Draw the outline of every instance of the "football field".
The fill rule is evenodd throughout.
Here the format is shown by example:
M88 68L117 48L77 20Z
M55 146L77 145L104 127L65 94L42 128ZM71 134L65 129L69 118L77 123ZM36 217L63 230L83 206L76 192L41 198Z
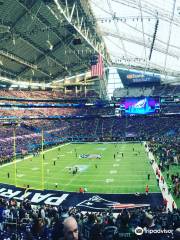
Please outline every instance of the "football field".
M19 187L26 187L28 184L31 189L47 189L78 192L80 187L86 188L88 192L107 193L135 193L137 192L144 193L147 183L151 192L160 192L160 190L157 186L156 179L143 144L139 143L87 143L76 144L74 143L67 143L44 151L44 159L42 154L34 157L30 156L27 157L23 160L17 160L16 164L12 162L5 166L0 166L0 182L15 185ZM150 176L150 181L147 176L149 172Z

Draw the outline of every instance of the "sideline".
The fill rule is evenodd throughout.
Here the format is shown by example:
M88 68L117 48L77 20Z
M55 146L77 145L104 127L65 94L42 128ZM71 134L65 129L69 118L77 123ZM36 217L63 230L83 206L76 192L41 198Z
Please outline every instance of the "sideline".
M10 162L11 163L7 163L1 166L0 167L1 168L11 165L15 164L13 163L18 163L27 159L29 159L33 157L33 155L30 155L26 157L25 158ZM67 145L71 144L72 143L67 143L65 144L51 148L51 149L48 149L44 151L45 153L53 150L54 149L56 149L60 147L61 148ZM40 152L40 156L42 153L43 152Z
M174 200L175 206L176 209L177 207L175 200L173 198L171 192L169 195L168 190L168 186L163 175L161 171L160 170L159 186L160 189L164 200L165 198L168 202L167 201L167 206L166 211L168 211L168 208L172 213L172 204ZM159 169L158 165L154 156L149 150L148 143L146 142L144 142L144 148L146 143L147 147L146 149L145 147L145 149L148 154L149 160L154 160L154 164L153 162L152 167L154 171L155 177L156 175L156 171L157 167ZM164 185L163 183L160 179L162 175L164 179Z

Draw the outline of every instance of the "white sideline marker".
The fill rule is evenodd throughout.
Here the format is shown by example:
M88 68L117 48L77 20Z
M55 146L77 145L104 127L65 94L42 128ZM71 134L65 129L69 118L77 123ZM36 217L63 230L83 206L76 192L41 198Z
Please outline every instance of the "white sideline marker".
M54 148L50 149L44 151L45 153L51 151L60 147L61 148L65 146L70 144L71 143L68 143L64 144L60 146L52 147ZM34 156L31 155L29 156L28 156L23 159L19 159L15 161L16 163L21 162L27 159L30 159ZM7 166L15 164L14 163L14 161L12 161L12 162L4 164L1 166L0 167L1 168L3 168ZM65 155L61 155L59 156L63 156Z
M119 167L119 164L113 164L113 167Z
M21 178L25 176L24 174L17 174L16 176L19 178Z
M106 183L110 183L114 182L114 179L106 179L105 181Z
M35 167L31 169L34 171L36 171L40 169L36 167Z

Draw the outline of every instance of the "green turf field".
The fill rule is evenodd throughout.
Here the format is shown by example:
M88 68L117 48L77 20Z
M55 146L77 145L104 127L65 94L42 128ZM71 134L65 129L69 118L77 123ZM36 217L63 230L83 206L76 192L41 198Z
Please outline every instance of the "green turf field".
M10 165L0 167L0 182L11 184L16 184L16 186L24 187L30 184L30 188L41 189L43 188L43 181L45 189L56 189L55 185L57 184L57 189L67 191L78 191L80 187L87 188L88 192L111 193L124 193L145 192L146 183L148 184L151 192L160 192L160 190L157 186L156 179L143 145L139 143L127 143L117 144L109 143L97 144L95 143L91 144L65 144L58 147L47 150L44 152L45 158L43 163L42 159L42 155L35 157L29 157L15 164L10 163ZM102 158L100 159L80 158L80 154L101 154ZM79 170L77 174L73 175L69 169L75 166L77 166ZM148 173L152 174L150 180L146 179ZM17 173L15 179L15 171ZM121 156L123 152L124 157ZM8 172L10 176L8 179ZM116 155L114 160L114 154Z

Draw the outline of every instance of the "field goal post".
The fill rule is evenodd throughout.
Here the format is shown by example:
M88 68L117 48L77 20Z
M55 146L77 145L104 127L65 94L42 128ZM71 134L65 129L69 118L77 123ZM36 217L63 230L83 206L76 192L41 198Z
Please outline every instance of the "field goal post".
M14 185L17 187L22 188L29 189L44 190L45 188L44 171L44 131L42 127L41 134L41 178L40 176L41 182L41 187L39 189L37 188L28 187L28 185L26 186L22 186L18 185L17 180L17 159L16 148L17 150L16 141L16 129L14 126L13 131L13 157L14 173Z

